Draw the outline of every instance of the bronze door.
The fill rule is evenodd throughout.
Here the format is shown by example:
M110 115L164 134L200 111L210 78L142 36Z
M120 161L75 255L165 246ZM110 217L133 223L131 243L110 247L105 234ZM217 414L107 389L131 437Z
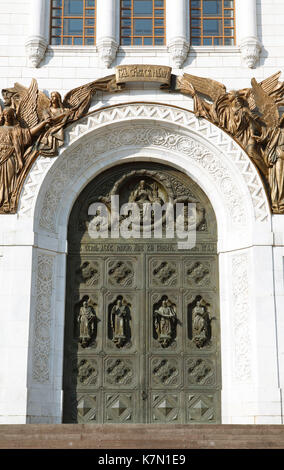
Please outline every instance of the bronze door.
M63 422L85 423L220 423L220 354L218 292L218 268L216 250L216 226L214 214L206 197L196 185L181 173L164 166L153 164L120 165L103 174L87 186L74 206L69 222L69 250L67 268L65 344L64 369L64 399ZM129 200L129 193L137 195L142 174L147 188L159 188L160 197L165 199L163 191L171 191L175 198L186 195L188 200L197 202L201 215L199 219L196 246L190 250L178 249L176 239L92 239L88 230L92 219L88 214L88 207L100 196L106 197L113 189L125 200Z

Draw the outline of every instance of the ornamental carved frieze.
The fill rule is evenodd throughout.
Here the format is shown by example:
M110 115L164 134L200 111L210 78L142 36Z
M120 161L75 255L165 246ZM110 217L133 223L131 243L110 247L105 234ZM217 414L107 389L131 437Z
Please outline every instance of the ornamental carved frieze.
M136 81L140 82L149 81L161 83L160 88L166 92L174 92L183 93L192 97L194 101L194 112L196 116L206 119L229 134L246 152L260 173L270 199L272 213L284 214L284 143L283 118L280 114L280 108L284 103L284 83L279 81L280 71L259 83L255 79L251 79L251 87L236 91L227 91L224 85L209 78L203 78L187 74L180 76L172 76L170 67L142 65L119 66L115 74L83 85L68 92L63 99L56 90L48 96L38 88L37 82L34 78L28 88L15 82L14 87L2 90L3 101L0 105L0 214L16 213L21 191L33 165L39 156L44 159L57 156L65 141L65 130L67 126L71 129L79 119L96 112L88 113L94 94L98 91L113 93L126 87L128 82ZM159 145L155 138L156 129L152 129L152 141ZM141 135L141 144L145 136Z

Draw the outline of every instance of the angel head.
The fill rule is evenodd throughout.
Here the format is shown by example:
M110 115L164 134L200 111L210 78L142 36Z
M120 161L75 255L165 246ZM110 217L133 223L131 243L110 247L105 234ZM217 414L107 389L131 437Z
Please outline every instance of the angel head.
M63 110L63 105L61 96L59 92L55 91L52 91L50 97L50 107L58 108L62 108Z
M13 108L9 107L8 108L4 108L3 113L3 121L4 125L9 126L13 126L15 125L17 121L15 111Z

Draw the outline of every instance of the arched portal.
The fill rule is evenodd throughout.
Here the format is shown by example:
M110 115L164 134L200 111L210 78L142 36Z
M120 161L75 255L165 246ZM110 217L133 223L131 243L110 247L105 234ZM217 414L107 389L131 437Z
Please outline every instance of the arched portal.
M102 173L87 185L75 203L69 220L66 301L63 394L63 422L100 423L221 423L221 400L220 329L217 247L217 226L212 206L203 191L189 178L179 171L162 164L145 162L118 165ZM130 232L125 231L126 215L120 215L120 233L112 235L109 220L113 214L112 197L119 197L120 212L126 202L131 204L127 209L137 208L137 222L131 222ZM177 232L183 228L190 235L196 229L196 239L187 248ZM155 210L149 216L146 235L144 239L142 221L146 222L149 203ZM101 238L95 228L104 223L103 210L108 210L106 227L100 226ZM169 211L158 212L166 203ZM172 214L174 220L167 219ZM104 202L103 209L99 202Z

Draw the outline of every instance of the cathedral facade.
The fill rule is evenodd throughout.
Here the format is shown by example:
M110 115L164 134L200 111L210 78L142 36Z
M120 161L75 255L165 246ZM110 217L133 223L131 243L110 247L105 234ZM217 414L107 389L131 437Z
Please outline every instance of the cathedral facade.
M0 139L0 385L0 424L58 423L279 424L283 422L282 386L284 379L284 238L284 137L283 126L284 88L281 73L284 66L283 39L284 4L279 0L8 0L0 3L0 84L2 89ZM167 234L168 208L172 209L171 234ZM149 222L142 227L141 219L150 206ZM182 208L182 229L177 217L180 204ZM115 207L118 212L118 224L114 224ZM156 220L154 209L161 207Z

